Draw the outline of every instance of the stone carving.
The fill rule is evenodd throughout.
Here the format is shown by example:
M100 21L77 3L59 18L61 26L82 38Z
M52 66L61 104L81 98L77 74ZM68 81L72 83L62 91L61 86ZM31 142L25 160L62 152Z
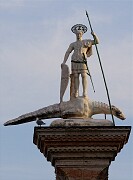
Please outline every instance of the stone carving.
M61 80L60 91L60 102L62 102L63 96L68 85L69 80L69 76L70 72L69 74L69 68L66 64L62 64Z
M79 97L77 98L75 98L69 101L58 103L60 104L54 104L43 108L30 113L25 114L15 119L7 121L4 125L6 126L9 125L15 125L29 122L34 121L38 118L39 119L62 118L67 119L75 119L75 121L78 121L78 119L83 119L83 122L86 120L90 120L90 117L91 119L93 115L98 114L110 114L110 109L108 105L104 103L101 102L91 101L87 98ZM112 106L112 109L113 115L122 120L126 119L125 118L124 114L118 108L114 106ZM83 126L84 124L82 123L82 124Z
M35 127L34 131L33 142L48 161L54 166L56 175L56 180L66 180L67 178L70 180L108 180L108 169L112 161L114 161L117 155L122 149L127 142L130 134L131 127L127 126L106 127L95 127L97 126L92 127L86 126L88 127L73 127L69 128L65 127L43 127L41 128Z
M65 64L71 52L73 51L73 53L71 59L71 87L71 91L70 93L71 97L78 97L79 95L79 78L80 74L82 78L83 96L83 97L87 97L87 92L88 94L87 87L87 78L88 68L86 63L87 61L87 57L90 57L92 54L92 45L100 43L97 37L93 31L92 34L94 38L95 36L95 42L94 44L94 40L88 39L82 40L82 35L87 31L87 27L81 24L77 24L72 27L72 32L76 34L76 41L70 44L65 54L63 63L62 63L61 67L63 67L63 64Z
M61 75L60 96L60 103L54 104L32 112L22 115L15 119L7 121L4 125L6 126L11 125L15 125L29 122L37 120L55 118L63 118L52 122L51 126L100 126L104 125L109 126L115 125L110 121L106 120L92 120L92 116L96 114L111 114L124 121L125 117L121 111L117 107L113 106L108 106L107 104L100 102L92 101L88 98L87 91L87 75L88 71L87 62L87 57L90 57L92 54L92 46L99 43L98 39L94 32L91 32L95 40L87 39L82 41L82 35L87 31L87 27L81 24L77 24L71 28L72 32L76 34L76 41L70 44L68 49L65 54L63 63L61 65L62 71ZM70 86L70 100L63 103L63 96L68 85L69 78L71 79ZM71 75L69 72L69 67L65 64L72 50L73 52L71 59ZM83 95L79 97L79 77L81 75L82 79Z

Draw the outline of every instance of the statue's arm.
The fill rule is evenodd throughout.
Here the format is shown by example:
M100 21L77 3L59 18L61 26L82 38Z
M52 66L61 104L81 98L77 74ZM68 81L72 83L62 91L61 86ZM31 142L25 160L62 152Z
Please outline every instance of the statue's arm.
M63 64L65 64L70 54L73 50L74 49L71 43L65 54Z

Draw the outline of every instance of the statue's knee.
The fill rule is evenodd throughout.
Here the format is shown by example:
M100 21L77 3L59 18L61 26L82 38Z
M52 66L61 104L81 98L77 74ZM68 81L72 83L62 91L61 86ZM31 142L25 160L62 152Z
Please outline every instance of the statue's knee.
M82 78L86 78L86 73L83 73L81 74Z

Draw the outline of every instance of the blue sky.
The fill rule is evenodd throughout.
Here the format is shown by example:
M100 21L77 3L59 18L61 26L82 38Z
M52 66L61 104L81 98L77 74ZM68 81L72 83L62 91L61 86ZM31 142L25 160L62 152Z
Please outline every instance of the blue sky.
M60 64L62 63L65 52L71 42L75 41L75 37L70 29L74 24L81 23L89 26L85 13L86 9L90 16L94 31L98 36L100 40L98 47L102 61L111 98L111 103L122 109L127 118L124 122L115 118L116 125L122 125L120 126L132 125L132 116L133 98L132 94L133 66L132 62L133 58L132 50L133 46L132 31L132 15L133 8L132 1L124 0L113 0L109 1L93 0L62 0L0 0L0 89L0 169L0 179L5 180L14 180L18 179L33 180L42 180L44 179L51 180L55 179L54 168L45 159L33 143L33 134L35 122L17 126L6 127L2 126L4 122L25 113L59 102L60 72ZM131 134L129 141L124 147L110 166L109 175L109 180L131 180L133 177L133 162L132 145L133 135ZM94 95L90 84L88 93L90 98L98 101L107 102L107 98L95 49L93 49L93 55L88 62L95 86L96 92ZM92 38L88 27L88 31L83 38ZM66 91L65 100L69 99L69 91ZM46 120L48 126L52 120ZM107 119L112 119L109 115ZM70 66L70 58L68 64ZM96 118L102 117L101 115Z

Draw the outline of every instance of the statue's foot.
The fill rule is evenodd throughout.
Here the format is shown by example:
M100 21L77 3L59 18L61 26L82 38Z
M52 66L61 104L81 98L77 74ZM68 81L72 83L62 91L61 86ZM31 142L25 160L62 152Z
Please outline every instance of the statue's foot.
M79 93L77 91L74 96L75 98L79 97Z
M88 97L87 93L85 92L83 92L83 97L86 97L84 98Z

